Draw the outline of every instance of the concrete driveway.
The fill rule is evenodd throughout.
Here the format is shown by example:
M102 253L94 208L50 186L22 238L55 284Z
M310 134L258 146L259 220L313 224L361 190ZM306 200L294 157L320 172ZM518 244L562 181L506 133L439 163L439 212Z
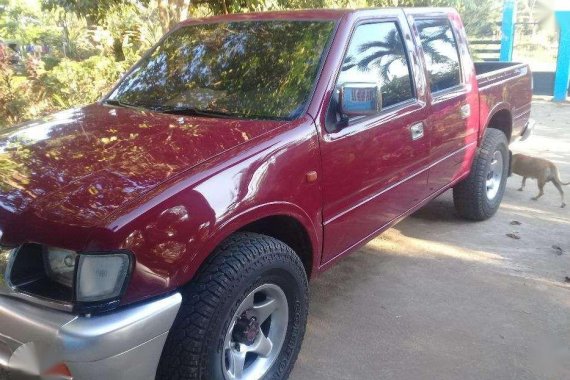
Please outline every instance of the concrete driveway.
M291 380L322 379L570 379L570 284L564 281L570 274L570 186L565 187L569 206L561 210L559 194L551 183L545 187L545 196L538 201L530 200L537 193L536 180L527 181L525 192L517 191L521 178L514 175L508 182L503 204L497 215L487 222L475 223L463 221L456 216L449 191L357 252L349 256L311 284L311 306L307 335ZM538 122L536 132L530 139L512 146L513 151L549 158L559 166L563 181L570 181L570 104L559 105L544 101L534 101L532 117Z

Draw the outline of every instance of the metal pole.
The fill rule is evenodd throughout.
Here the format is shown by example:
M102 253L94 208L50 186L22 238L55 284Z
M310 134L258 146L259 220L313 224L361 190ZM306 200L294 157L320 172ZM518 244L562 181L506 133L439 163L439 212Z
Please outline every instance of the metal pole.
M516 16L516 0L505 0L504 3L502 23L502 31L501 44L500 61L511 61L513 52L514 39Z
M555 76L554 93L554 101L565 101L567 96L570 76L570 11L556 11L555 13L557 21L559 25L560 31L558 52L557 65Z

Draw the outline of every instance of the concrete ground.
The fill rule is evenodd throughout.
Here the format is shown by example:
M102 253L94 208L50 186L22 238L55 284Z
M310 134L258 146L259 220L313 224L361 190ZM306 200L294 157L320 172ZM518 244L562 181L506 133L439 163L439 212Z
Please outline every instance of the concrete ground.
M564 281L570 274L570 186L565 187L569 206L561 210L559 194L551 183L546 186L544 197L537 201L529 199L537 193L536 181L530 179L524 192L517 191L521 178L513 175L509 180L501 209L490 221L475 223L462 220L455 215L450 191L342 261L311 284L311 308L306 338L291 379L298 380L320 379L438 379L570 379L570 284ZM512 145L512 150L550 159L559 166L563 181L570 181L570 105L535 100L532 117L538 122L536 132L529 140Z

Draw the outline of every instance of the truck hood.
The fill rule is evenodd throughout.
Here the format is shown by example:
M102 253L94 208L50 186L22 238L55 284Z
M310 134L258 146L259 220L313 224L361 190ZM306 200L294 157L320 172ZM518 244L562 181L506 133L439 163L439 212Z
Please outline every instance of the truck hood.
M42 120L28 123L9 129L0 135L0 228L10 225L25 225L24 215L60 224L81 227L89 227L99 223L122 205L140 196L166 180L219 154L279 126L283 122L198 118L177 116L96 104L87 107L60 112Z

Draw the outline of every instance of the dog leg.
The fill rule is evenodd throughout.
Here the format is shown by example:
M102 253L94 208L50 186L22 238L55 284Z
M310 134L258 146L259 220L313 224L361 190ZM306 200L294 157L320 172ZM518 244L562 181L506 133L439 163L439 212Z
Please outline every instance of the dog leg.
M535 197L531 198L531 199L536 201L541 197L544 195L544 190L545 182L542 180L538 180L538 182L539 194Z
M521 187L517 190L519 191L523 191L524 188L526 184L526 181L527 177L523 177L522 180Z
M551 181L558 190L561 196L561 208L563 208L566 206L564 197L564 193L561 184L555 179Z

